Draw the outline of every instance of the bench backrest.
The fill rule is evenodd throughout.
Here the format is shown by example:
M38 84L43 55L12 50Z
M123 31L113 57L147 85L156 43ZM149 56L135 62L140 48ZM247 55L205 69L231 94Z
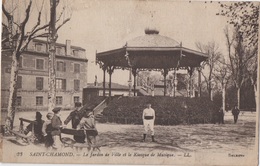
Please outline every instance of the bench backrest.
M22 122L33 123L34 125L38 123L34 120L29 120L24 118L20 118L18 119Z
M65 129L61 129L61 133L70 135L81 136L85 136L84 130L79 130L73 129L63 128Z

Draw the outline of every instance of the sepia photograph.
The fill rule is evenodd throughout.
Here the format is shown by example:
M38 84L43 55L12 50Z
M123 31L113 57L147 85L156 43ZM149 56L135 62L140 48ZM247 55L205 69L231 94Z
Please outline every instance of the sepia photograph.
M1 98L0 163L54 164L95 164L110 165L114 164L141 165L185 165L255 166L259 164L259 148L260 74L260 56L258 48L259 21L259 1L201 1L153 0L36 0L2 0L1 55Z

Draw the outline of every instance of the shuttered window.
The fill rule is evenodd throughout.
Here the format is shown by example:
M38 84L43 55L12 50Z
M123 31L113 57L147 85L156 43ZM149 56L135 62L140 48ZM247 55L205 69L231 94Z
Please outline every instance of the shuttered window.
M74 64L74 72L76 73L80 73L80 64Z
M75 91L79 91L80 89L80 80L74 80L74 89Z
M66 79L56 79L56 89L59 90L66 90Z
M44 60L42 59L36 59L36 69L43 70L44 68Z
M36 89L39 90L43 90L43 80L44 82L43 77L36 77Z
M43 97L41 96L36 96L36 106L42 106L43 104Z
M22 97L21 96L17 96L16 101L16 106L21 106L22 101Z
M22 88L22 76L18 76L17 79L17 88L20 89Z
M64 72L66 72L66 63L61 61L58 61L57 64L57 71Z
M56 105L62 105L63 101L63 100L62 96L57 96L56 99Z
M74 96L74 103L79 102L79 96Z

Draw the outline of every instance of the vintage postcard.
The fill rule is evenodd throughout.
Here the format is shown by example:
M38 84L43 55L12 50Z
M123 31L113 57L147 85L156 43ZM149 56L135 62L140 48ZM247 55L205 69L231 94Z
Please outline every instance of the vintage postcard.
M247 166L258 165L259 147L259 125L258 121L260 104L259 94L260 78L258 45L259 23L259 2L212 1L110 0L106 1L96 0L28 0L18 1L2 0L1 82L1 163L72 164L182 165L221 165Z

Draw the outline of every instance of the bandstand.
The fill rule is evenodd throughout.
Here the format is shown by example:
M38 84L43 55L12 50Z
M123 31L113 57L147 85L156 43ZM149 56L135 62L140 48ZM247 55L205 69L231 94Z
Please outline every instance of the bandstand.
M115 69L120 69L124 70L126 69L130 71L129 80L129 91L132 92L131 78L133 74L134 79L133 83L134 93L134 97L136 94L136 78L138 71L151 70L157 71L161 71L164 78L164 97L166 94L166 78L169 71L174 71L174 81L176 78L176 70L183 69L187 70L190 77L189 83L191 88L191 76L196 69L199 72L198 77L199 97L201 93L201 63L209 58L206 54L187 48L183 47L182 44L170 38L165 36L159 35L159 31L152 29L145 29L145 35L137 37L131 40L127 41L124 47L116 49L103 52L96 53L96 61L100 66L103 71L103 94L105 97L105 84L106 80L105 76L105 72L108 72L109 76L109 96L111 96L111 85L112 75ZM174 83L175 88L175 80Z

